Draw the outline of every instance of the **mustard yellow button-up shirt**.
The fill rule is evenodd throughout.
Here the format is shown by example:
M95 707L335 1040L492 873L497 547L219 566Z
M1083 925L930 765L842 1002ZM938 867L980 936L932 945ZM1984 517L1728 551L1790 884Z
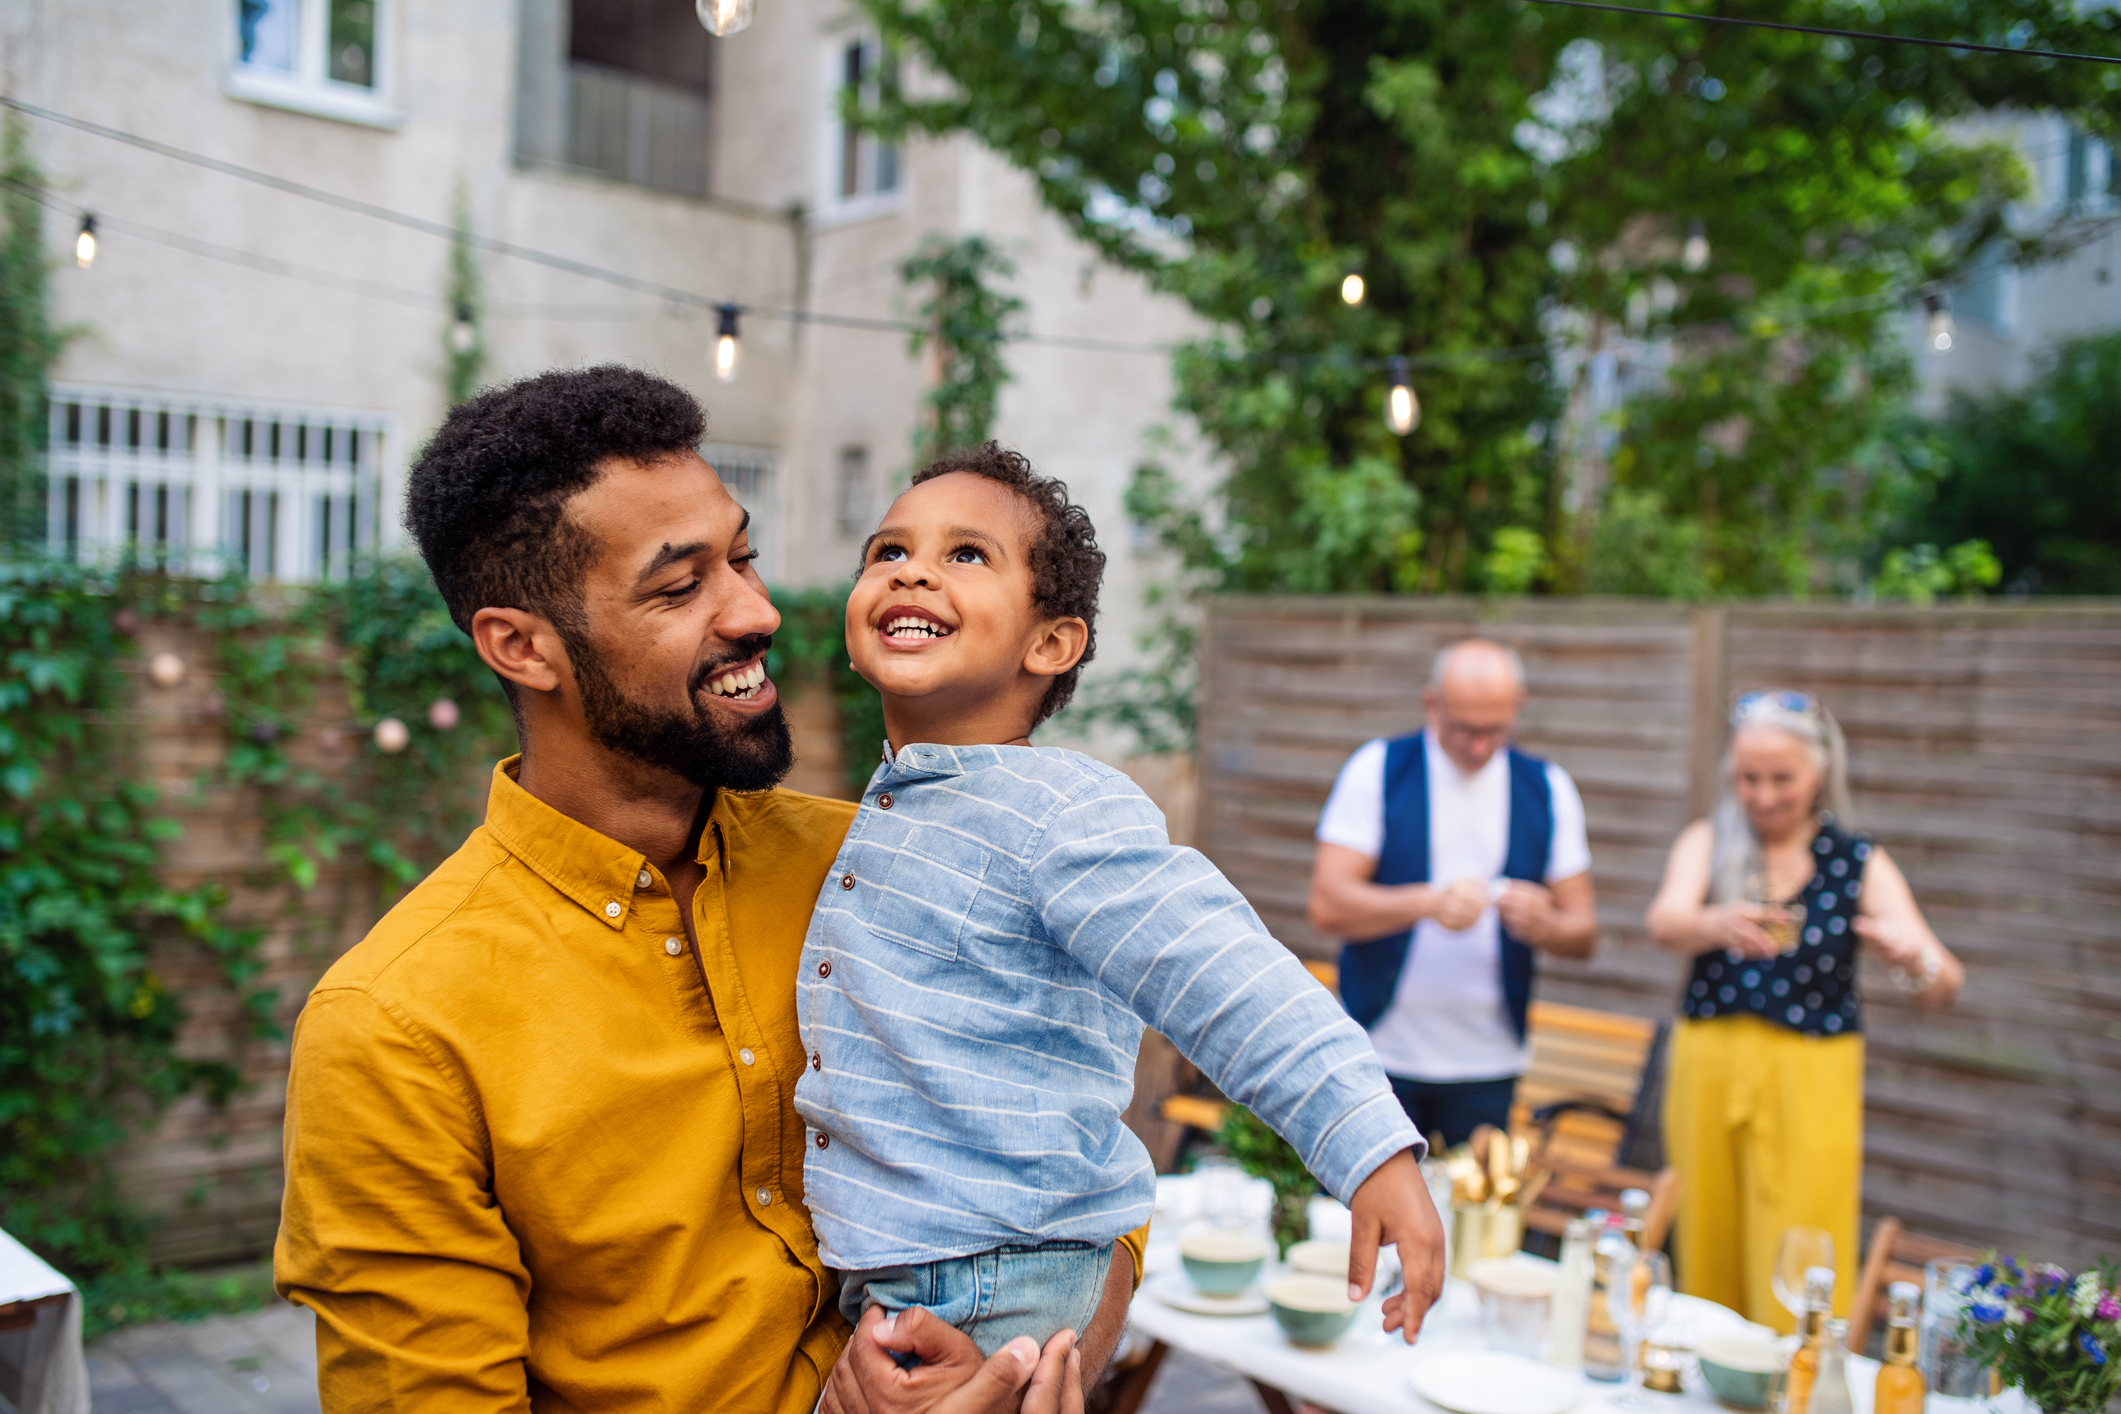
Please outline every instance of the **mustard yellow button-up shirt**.
M639 853L547 807L515 783L512 760L496 768L486 824L330 969L311 995L296 1030L286 1125L287 1188L275 1262L279 1290L317 1313L322 1400L326 1411L745 1411L808 1414L847 1335L802 1202L804 1131L790 1100L802 1066L794 975L813 904L856 807L784 791L719 795L701 841L707 876L694 896L695 954L668 886Z

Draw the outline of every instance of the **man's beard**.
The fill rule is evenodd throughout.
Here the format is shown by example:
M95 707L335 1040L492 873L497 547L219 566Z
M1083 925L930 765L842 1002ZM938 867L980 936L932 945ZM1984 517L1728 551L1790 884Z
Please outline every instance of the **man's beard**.
M731 665L757 656L772 642L764 635L739 644L740 654L721 663L697 668L687 682L686 709L651 707L625 697L613 680L598 649L578 633L565 635L588 726L599 744L643 763L670 771L701 788L746 791L767 790L778 784L793 767L791 735L779 702L763 713L741 717L727 729L717 724L698 698L707 681Z

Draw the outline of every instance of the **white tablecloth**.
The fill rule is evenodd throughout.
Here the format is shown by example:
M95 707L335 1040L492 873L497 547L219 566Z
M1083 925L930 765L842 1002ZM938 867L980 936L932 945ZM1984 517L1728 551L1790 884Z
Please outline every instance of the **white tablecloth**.
M1162 1303L1148 1284L1130 1308L1129 1331L1209 1360L1294 1397L1346 1414L1442 1414L1413 1390L1408 1374L1418 1363L1446 1351L1484 1350L1476 1292L1467 1284L1452 1279L1413 1346L1383 1332L1377 1295L1365 1303L1348 1335L1328 1350L1292 1346L1269 1314L1241 1317L1193 1315ZM1642 1394L1652 1407L1678 1414L1728 1414L1702 1383L1697 1371L1688 1370L1685 1394ZM1150 1276L1178 1269L1175 1222L1161 1222L1153 1229L1145 1269ZM1870 1414L1878 1362L1851 1356L1849 1381L1856 1414ZM1698 1331L1744 1323L1735 1313L1697 1298L1678 1296ZM1573 1414L1606 1414L1622 1391L1619 1385L1581 1380L1582 1395ZM1328 1200L1314 1200L1313 1230L1344 1239L1345 1210ZM1997 1414L2031 1414L2030 1407L2014 1389L1993 1402L1967 1402L1972 1409L1990 1408Z
M52 1297L65 1298L39 1305L34 1325L0 1333L0 1391L24 1414L89 1414L90 1397L82 1346L82 1311L80 1297L69 1281L5 1232L0 1230L0 1306Z

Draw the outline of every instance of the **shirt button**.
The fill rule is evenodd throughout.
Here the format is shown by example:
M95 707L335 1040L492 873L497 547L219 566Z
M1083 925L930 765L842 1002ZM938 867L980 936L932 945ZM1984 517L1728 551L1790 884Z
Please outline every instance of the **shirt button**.
M878 799L878 804L881 809L888 810L893 807L893 796L887 792L881 794Z
M770 1190L762 1187L756 1191L756 1200L760 1206L770 1206L773 1200Z
M829 960L821 961L818 967L818 973L820 977L829 977L831 974L831 964Z
M822 1150L828 1148L830 1143L830 1139L829 1135L823 1132L819 1132L816 1136L816 1146Z
M821 1071L822 1066L821 1061L821 1054L814 1052L810 1059L810 1061L813 1071Z
M850 873L842 876L840 881L840 885L843 890L852 890L855 886L855 877Z
M605 906L606 917L617 919L622 911L622 906L616 901L609 901Z
M653 876L649 871L643 870L637 876L637 886L643 888L651 887L653 881Z
M684 950L684 944L677 937L670 937L665 940L666 953L673 957L679 956Z
M740 1050L739 1057L743 1064L748 1066L755 1064L755 1057L753 1052L748 1047Z

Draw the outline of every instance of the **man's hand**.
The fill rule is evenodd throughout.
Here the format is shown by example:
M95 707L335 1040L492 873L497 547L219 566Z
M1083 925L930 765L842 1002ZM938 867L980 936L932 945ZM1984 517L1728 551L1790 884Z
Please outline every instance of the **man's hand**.
M1443 928L1452 931L1462 931L1472 927L1487 907L1487 886L1482 880L1460 879L1437 893L1433 918Z
M1041 1352L1029 1338L1021 1337L986 1359L969 1337L920 1308L910 1308L892 1317L874 1305L866 1310L851 1342L831 1372L820 1407L821 1414L1019 1414L1083 1414L1083 1396L1080 1360L1073 1331L1058 1332ZM917 1353L921 1362L911 1370L899 1368L891 1353Z
M1442 1224L1411 1149L1395 1154L1369 1176L1353 1194L1349 1281L1349 1300L1358 1302L1369 1295L1380 1245L1396 1244L1405 1282L1404 1289L1383 1302L1384 1330L1402 1330L1406 1343L1414 1343L1427 1311L1441 1294L1444 1278L1444 1234Z
M1556 910L1553 894L1544 886L1519 880L1508 880L1496 905L1503 927L1515 938L1529 946L1538 947L1546 942L1554 925Z

